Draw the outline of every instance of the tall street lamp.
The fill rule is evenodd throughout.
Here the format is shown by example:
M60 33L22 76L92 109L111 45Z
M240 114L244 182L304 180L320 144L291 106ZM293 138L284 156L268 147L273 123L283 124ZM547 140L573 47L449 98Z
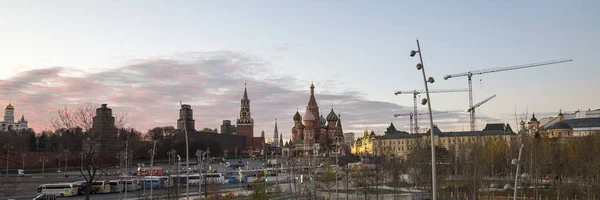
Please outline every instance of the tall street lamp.
M24 159L26 156L26 154L24 153L21 155L22 159L22 167L23 173L25 173L24 170L25 170L24 165Z
M424 82L426 93L427 98L422 100L422 105L427 104L428 106L430 122L431 152L432 178L432 199L437 200L437 191L436 168L435 145L433 120L432 113L430 97L428 89L428 83L433 83L434 81L433 77L426 78L425 71L423 63L422 54L420 47L419 40L416 40L418 49L417 51L413 50L410 53L410 57L414 57L418 52L420 61L416 66L417 69L422 71L422 74Z
M42 163L42 183L45 178L45 163L49 162L48 161L47 157L43 156L45 157L41 157L37 160Z
M189 183L189 150L188 133L186 121L186 118L190 116L187 116L188 113L184 111L185 112L185 116L181 118L183 118L183 124L185 136L186 146L186 183ZM186 184L186 199L189 199L189 184ZM183 110L183 105L181 101L180 100L180 104Z
M519 151L518 159L514 159L510 162L514 165L516 165L515 181L514 190L513 199L516 200L517 196L518 181L520 165L521 163L521 156L524 145L525 144L521 144Z
M13 147L10 145L5 145L6 153L6 166L5 177L6 179L4 180L8 180L8 173L9 169L8 171L9 165L9 159L10 149Z

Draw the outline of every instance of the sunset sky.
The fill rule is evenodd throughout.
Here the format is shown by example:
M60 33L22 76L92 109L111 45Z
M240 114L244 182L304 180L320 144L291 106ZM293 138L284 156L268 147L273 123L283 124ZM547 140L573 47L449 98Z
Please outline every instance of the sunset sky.
M375 129L379 135L392 122L400 129L408 129L408 117L394 118L393 114L412 112L412 95L393 95L396 90L424 89L421 72L414 68L419 59L409 57L409 51L416 48L415 38L419 38L427 75L436 78L431 89L462 89L467 87L467 77L443 80L444 75L482 69L561 59L573 59L573 62L483 75L473 77L474 99L476 103L496 93L496 98L477 109L478 129L486 123L510 123L514 128L516 111L518 120L535 112L538 117L555 116L559 110L597 109L600 87L595 81L600 73L598 50L600 43L600 1L540 1L396 1L214 1L133 1L3 1L0 10L0 105L6 105L11 98L18 118L23 114L37 132L50 128L49 120L58 108L86 103L100 104L105 103L116 113L127 112L131 126L144 132L155 126L176 126L180 101L193 106L197 129L219 127L223 119L235 120L239 113L240 100L247 82L256 135L263 130L271 137L276 117L285 138L289 138L293 115L298 108L302 114L308 101L311 81L315 83L317 102L325 116L332 107L341 117L345 132ZM468 130L468 93L431 94L433 110L465 110L465 112L434 116L434 122L443 130ZM422 115L420 126L426 128L427 118Z

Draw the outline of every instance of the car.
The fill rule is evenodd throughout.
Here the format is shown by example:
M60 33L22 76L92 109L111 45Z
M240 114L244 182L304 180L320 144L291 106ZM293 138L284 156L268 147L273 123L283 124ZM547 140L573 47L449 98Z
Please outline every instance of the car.
M56 200L56 196L53 194L41 194L39 195L32 200Z

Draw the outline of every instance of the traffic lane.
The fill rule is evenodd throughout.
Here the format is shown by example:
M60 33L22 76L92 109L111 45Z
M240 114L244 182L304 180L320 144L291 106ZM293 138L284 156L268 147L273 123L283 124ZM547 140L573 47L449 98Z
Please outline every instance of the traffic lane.
M90 196L90 199L97 200L113 200L126 197L124 193L110 193L106 194L94 194ZM140 197L144 194L144 190L138 190L134 191L128 191L127 198L130 199L136 199ZM223 190L239 189L240 185L239 183L229 183L227 184L223 184L221 188ZM85 200L85 194L80 196L64 197L57 197L57 199L66 200ZM163 188L161 189L157 189L153 190L153 195L156 196L160 195L161 196L166 195L168 188ZM198 190L198 186L190 186L190 195L197 195ZM32 196L31 197L11 198L7 199L22 200L30 200L36 197ZM186 187L179 187L180 196L185 195L185 191ZM242 183L240 187L244 190L247 189L247 183ZM146 188L146 196L150 195L150 190ZM268 185L271 186L277 184L274 182L269 182ZM281 183L285 183L289 181L279 181Z

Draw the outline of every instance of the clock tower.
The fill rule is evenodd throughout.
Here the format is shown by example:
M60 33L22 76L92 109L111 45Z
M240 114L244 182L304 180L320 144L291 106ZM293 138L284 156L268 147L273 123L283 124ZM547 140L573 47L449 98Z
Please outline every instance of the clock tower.
M243 97L241 100L241 104L240 115L236 122L237 124L237 134L246 137L246 149L248 149L252 148L253 142L253 136L254 138L253 130L254 122L252 116L251 118L250 105L250 101L248 97L246 86L245 87Z

